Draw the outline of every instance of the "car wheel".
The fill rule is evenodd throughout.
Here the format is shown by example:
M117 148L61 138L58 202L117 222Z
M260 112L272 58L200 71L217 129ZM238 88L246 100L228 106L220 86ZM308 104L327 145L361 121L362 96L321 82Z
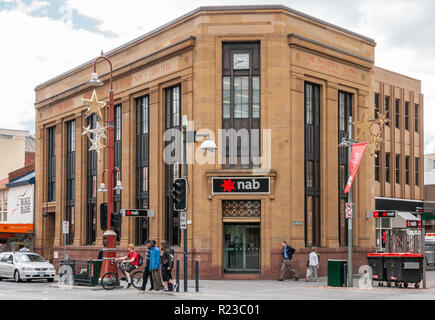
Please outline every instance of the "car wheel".
M15 282L21 282L21 280L20 275L18 270L16 270L14 274L14 278Z
M52 278L48 278L47 281L48 282L50 283L54 281L54 279Z

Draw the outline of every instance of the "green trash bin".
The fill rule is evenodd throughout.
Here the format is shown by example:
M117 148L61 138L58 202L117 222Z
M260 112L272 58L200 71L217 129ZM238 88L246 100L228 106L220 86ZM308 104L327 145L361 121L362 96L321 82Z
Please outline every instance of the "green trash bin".
M346 276L347 260L328 260L328 278L327 280L328 286L337 287L342 287L346 285Z
M102 264L102 260L88 260L86 264L86 268L84 273L75 274L74 276L74 280L75 284L79 285L96 286L97 286Z

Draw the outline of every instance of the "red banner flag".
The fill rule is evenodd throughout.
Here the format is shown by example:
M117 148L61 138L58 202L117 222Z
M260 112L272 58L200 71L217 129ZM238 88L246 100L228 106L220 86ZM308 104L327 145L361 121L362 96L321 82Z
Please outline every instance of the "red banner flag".
M350 174L344 193L347 194L350 190L357 171L361 162L367 143L360 143L352 145L352 150L349 163L350 173Z

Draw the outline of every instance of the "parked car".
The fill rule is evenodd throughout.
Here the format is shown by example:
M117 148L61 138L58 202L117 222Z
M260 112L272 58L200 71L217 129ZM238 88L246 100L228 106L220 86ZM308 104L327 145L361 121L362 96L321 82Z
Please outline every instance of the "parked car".
M47 261L41 256L35 253L27 252L5 252L0 254L0 281L3 279L13 279L17 282L24 280L28 281L40 279L45 279L49 282L54 282L55 272L56 274L54 266Z

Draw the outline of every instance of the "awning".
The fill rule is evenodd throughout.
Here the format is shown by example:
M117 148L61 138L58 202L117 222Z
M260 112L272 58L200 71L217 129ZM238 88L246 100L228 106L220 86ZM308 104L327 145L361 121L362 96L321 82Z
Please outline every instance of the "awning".
M0 224L0 233L28 233L32 231L33 231L33 224L8 224L4 223L6 224Z
M5 185L9 188L25 185L34 184L35 182L35 171L33 171Z
M393 218L392 219L392 228L395 229L402 229L409 228L408 221L420 221L420 219L409 212L399 211L397 211L397 217Z

